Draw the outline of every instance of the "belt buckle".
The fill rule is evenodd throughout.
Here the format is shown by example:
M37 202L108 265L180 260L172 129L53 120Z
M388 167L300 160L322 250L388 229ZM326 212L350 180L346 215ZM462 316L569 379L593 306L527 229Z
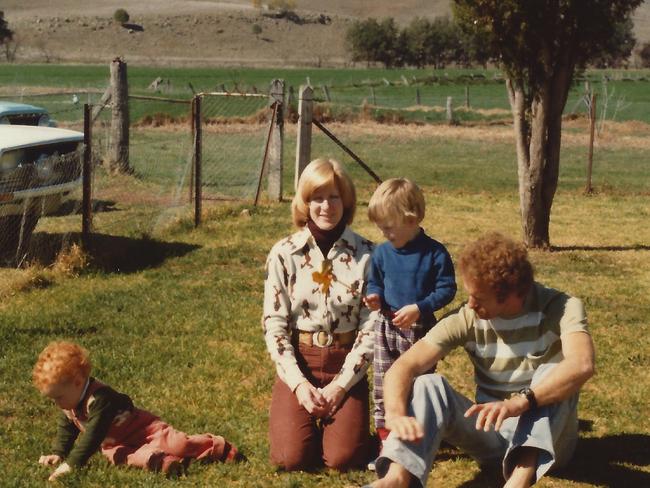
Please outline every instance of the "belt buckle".
M321 330L322 331L317 331L313 333L312 338L312 344L318 347L323 348L331 346L333 344L334 336L329 332ZM325 344L321 344L320 338L320 334L326 334L327 338Z

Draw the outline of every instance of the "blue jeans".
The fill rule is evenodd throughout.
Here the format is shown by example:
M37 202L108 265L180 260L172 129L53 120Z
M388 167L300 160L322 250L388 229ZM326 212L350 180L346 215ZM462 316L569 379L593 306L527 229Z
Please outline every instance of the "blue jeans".
M504 477L508 479L514 467L512 452L519 447L533 447L540 450L535 478L540 479L551 467L566 464L573 453L577 440L577 413L578 393L560 403L539 407L520 416L506 419L498 432L492 431L486 432L475 429L476 417L465 418L464 413L474 403L453 389L440 374L427 374L417 378L414 383L408 414L416 418L423 427L426 436L418 443L404 442L391 433L384 443L381 455L376 462L377 474L384 477L391 462L397 462L418 479L424 488L442 439L460 449L481 464L502 463ZM532 382L533 386L554 365L548 365L537 369ZM491 400L483 397L480 402Z

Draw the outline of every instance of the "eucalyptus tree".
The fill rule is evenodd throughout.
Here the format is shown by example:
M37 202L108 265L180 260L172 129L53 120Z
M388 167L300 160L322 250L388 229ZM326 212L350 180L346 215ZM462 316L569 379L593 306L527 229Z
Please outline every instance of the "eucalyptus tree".
M462 29L483 39L492 58L499 63L505 74L507 90L514 121L518 170L520 205L524 240L529 247L550 248L549 228L551 209L558 182L561 140L562 115L575 73L610 49L620 25L629 21L631 14L643 0L453 0L454 15Z

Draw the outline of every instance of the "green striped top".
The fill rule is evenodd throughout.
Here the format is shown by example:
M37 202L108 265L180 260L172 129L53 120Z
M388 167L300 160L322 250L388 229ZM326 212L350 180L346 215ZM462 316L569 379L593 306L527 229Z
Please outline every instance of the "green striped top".
M534 373L539 365L560 362L563 358L561 340L562 335L574 332L588 332L586 315L582 301L558 291L535 283L524 303L522 312L518 317L508 319L496 318L487 320L481 319L465 303L458 312L445 318L429 331L425 338L430 344L440 347L446 356L453 348L463 346L474 366L478 402L480 398L506 398L512 393L529 386Z

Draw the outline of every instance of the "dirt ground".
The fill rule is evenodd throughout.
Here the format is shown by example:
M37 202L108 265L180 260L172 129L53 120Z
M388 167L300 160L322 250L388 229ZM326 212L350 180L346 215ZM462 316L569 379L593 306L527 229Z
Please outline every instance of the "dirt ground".
M400 24L406 24L415 16L449 15L450 0L404 0L397 2L390 0L296 0L296 18L271 18L269 10L254 8L252 0L186 0L181 3L168 0L37 0L4 0L1 7L18 43L15 59L19 62L77 63L105 63L117 56L124 56L129 62L144 65L173 66L238 66L335 67L348 66L350 62L344 39L348 27L356 18L393 16ZM649 40L650 1L644 3L635 17L638 21L637 36L640 40ZM117 8L125 8L130 15L129 25L123 27L112 20L113 14ZM253 31L255 23L262 28L257 36Z
M144 65L193 66L343 66L349 63L344 42L345 33L352 21L371 12L376 16L392 16L407 23L413 12L449 13L447 0L409 0L401 2L399 8L386 0L347 2L343 0L320 2L313 0L298 0L297 17L291 19L271 17L272 11L254 8L249 0L213 1L186 1L181 4L168 0L59 0L55 2L48 0L5 0L2 6L10 26L15 31L19 46L16 55L18 62L87 63L105 63L117 56L125 56L127 61ZM121 26L113 21L112 16L117 7L126 9L130 16L129 25ZM253 33L253 24L261 26L261 34Z

